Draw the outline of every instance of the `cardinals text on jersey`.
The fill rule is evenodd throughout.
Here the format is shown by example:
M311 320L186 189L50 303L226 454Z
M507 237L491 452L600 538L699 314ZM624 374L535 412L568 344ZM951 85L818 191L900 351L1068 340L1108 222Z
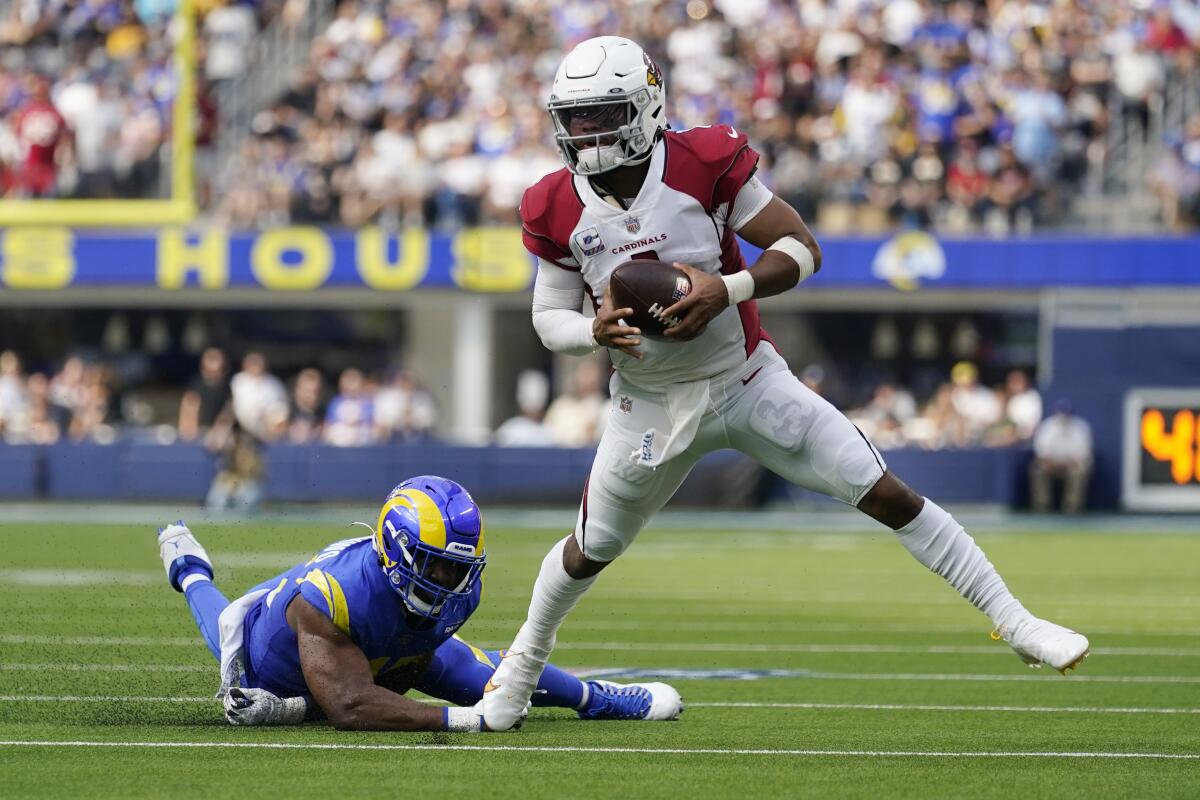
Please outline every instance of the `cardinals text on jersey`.
M758 156L742 133L723 125L666 133L654 148L646 181L628 208L619 208L598 195L586 176L573 175L565 168L546 176L525 193L521 206L523 242L531 253L564 269L580 272L593 303L598 305L614 268L627 261L640 258L686 263L713 274L730 274L746 268L734 231L726 224L732 203L757 168ZM624 379L648 389L706 378L742 364L766 334L761 328L757 304L750 300L718 315L698 338L686 343L643 337L644 359L640 361L614 350L612 358Z

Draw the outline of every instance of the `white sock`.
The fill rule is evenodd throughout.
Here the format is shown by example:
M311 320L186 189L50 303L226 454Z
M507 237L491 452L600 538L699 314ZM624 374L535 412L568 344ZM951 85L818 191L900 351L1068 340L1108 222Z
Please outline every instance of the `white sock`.
M198 571L194 571L185 576L180 583L182 589L185 593L189 587L199 581L212 581L209 577Z
M556 544L544 559L534 587L527 618L517 635L511 649L516 652L522 652L545 664L554 647L558 628L595 580L596 576L583 579L572 578L563 567L563 556L566 538Z
M984 553L954 518L927 497L921 512L907 525L895 532L900 541L917 560L944 579L991 619L997 629L1010 624L1028 613L1017 599L1013 596Z

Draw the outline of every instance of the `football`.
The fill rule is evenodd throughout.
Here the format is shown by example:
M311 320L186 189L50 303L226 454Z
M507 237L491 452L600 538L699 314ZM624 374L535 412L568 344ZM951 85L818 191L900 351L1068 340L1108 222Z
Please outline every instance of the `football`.
M609 279L615 308L633 308L633 315L624 322L640 329L646 334L662 334L667 327L677 324L678 320L664 316L664 311L691 291L691 283L686 274L668 263L655 260L631 260L616 268Z

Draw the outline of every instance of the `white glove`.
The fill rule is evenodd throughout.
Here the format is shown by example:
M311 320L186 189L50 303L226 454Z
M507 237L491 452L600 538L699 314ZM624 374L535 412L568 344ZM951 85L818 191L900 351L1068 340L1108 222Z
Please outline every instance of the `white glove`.
M307 700L303 697L281 698L263 689L234 687L229 690L224 699L225 717L230 724L237 726L290 725L302 723L307 711Z
M482 700L472 707L451 707L447 709L447 730L461 732L493 732L485 725L483 711L483 702ZM519 718L509 730L519 730L528 715L530 704L527 703Z
M488 732L492 732L492 729L487 727L487 723L484 720L484 699L472 706L472 710L473 714L479 715L479 721L480 727ZM529 704L527 703L521 711L521 716L517 716L517 721L513 723L509 730L520 730L529 715Z

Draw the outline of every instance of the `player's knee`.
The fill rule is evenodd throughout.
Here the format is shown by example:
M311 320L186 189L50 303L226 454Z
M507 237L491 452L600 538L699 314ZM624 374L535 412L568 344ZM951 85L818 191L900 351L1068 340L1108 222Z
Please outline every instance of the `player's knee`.
M604 558L602 554L592 553L591 557L585 555L579 544L576 536L570 536L567 541L563 555L563 566L568 575L577 580L593 577L606 567L620 552L614 554L608 558Z
M895 530L902 528L914 519L920 512L924 504L924 498L889 471L871 488L858 504L858 508L869 516Z

